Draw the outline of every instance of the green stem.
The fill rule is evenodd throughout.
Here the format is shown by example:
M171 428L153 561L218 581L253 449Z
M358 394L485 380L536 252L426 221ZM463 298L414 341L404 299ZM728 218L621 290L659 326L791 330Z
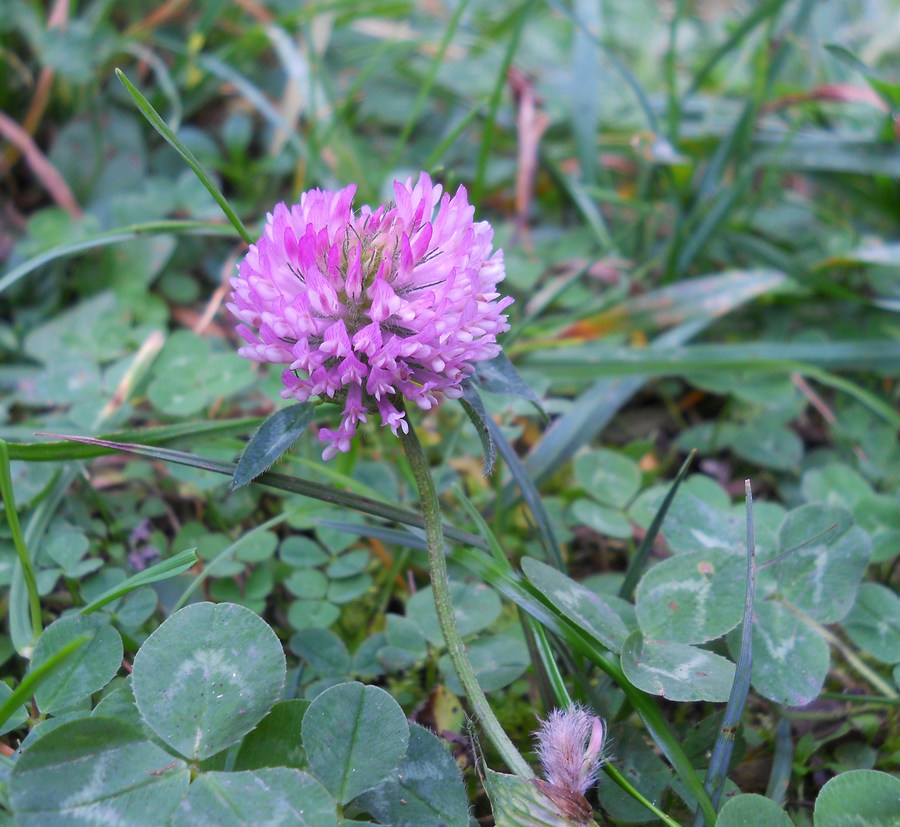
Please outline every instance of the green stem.
M0 440L0 493L4 502L7 519L28 592L32 630L32 640L36 641L42 630L42 615L35 571L22 533L16 509L10 470L9 454L7 444L4 440Z
M437 616L451 662L478 724L483 732L512 772L527 779L534 777L534 773L507 735L493 712L475 675L458 628L451 601L439 502L423 449L411 422L407 433L399 432L400 441L413 473L422 505L431 580Z

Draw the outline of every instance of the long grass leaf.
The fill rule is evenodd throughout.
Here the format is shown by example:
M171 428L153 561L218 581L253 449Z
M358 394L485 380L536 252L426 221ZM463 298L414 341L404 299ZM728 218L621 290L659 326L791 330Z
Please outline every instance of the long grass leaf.
M111 602L137 589L149 584L171 578L191 568L198 560L195 549L187 549L136 574L103 593L81 609L82 614L90 614Z
M765 795L780 805L784 805L790 781L793 774L794 744L789 720L781 716L776 726L774 742L774 751L769 779ZM828 693L824 693L819 697L823 697Z
M615 251L615 244L607 223L600 210L594 202L587 187L572 179L562 168L549 152L541 148L540 153L541 162L554 179L566 192L594 234L601 249Z
M488 105L488 109L483 129L476 165L475 179L472 186L471 203L480 204L484 192L488 160L493 143L493 134L509 69L519 44L523 30L532 10L536 4L536 0L526 0L513 15L516 19L512 33L498 71Z
M203 184L242 238L249 244L254 243L256 239L251 235L241 220L234 211L215 182L196 157L173 132L145 97L130 81L121 70L115 69L116 74L136 103L142 114L159 133L181 156Z
M187 438L196 439L230 436L252 432L263 421L263 417L246 417L234 419L198 421L146 428L119 431L97 437L104 441L118 443L136 443L148 446L165 444ZM10 459L34 462L55 462L87 459L111 453L117 449L98 444L76 443L67 438L63 441L38 443L8 443Z
M398 137L389 162L389 168L395 168L420 117L444 59L448 47L458 27L463 14L468 6L469 0L459 0L445 28L444 34L420 88L409 115Z
M751 10L743 17L735 21L736 25L727 39L718 47L697 72L685 93L685 97L692 95L701 87L715 67L721 60L732 52L751 31L768 18L775 15L788 0L770 0Z
M678 77L677 73L678 59L678 30L686 10L685 0L676 0L675 9L669 27L669 34L666 54L664 63L665 67L666 90L667 98L666 112L669 140L673 142L677 140L679 126L682 114L680 97L678 93Z
M421 528L424 524L421 515L413 511L283 474L271 472L265 472L255 479L254 483L305 496L334 505L346 507L381 519ZM46 435L79 443L137 455L150 459L178 464L232 477L237 463L225 462L167 448L120 442L90 437L53 435ZM449 539L481 548L486 546L479 536L444 525L445 534Z
M74 465L61 470L52 484L49 491L32 511L23 535L25 547L29 549L39 549L41 541L58 509L64 500L65 494L77 474ZM28 593L22 567L16 564L13 572L9 593L9 606L7 615L10 637L17 651L30 657L33 640L33 626L29 618L28 608L29 604Z
M242 97L272 125L285 132L288 143L302 156L308 155L308 151L297 129L286 121L261 90L244 75L214 56L207 54L200 54L195 57L197 64L222 80L232 85Z
M748 165L748 169L735 181L719 194L696 228L681 248L675 263L675 272L679 277L686 273L695 259L714 235L719 231L737 204L742 201L752 182L755 171L754 165Z
M423 168L427 171L434 171L446 152L475 119L486 115L485 107L474 107L464 114L437 144L423 164Z
M649 129L653 132L659 132L659 126L657 117L647 95L635 77L627 67L573 11L560 0L546 0L548 5L573 22L602 52L634 94Z
M230 544L211 559L205 562L202 572L196 576L172 606L171 613L175 612L186 604L189 598L202 584L205 580L216 573L216 568L220 563L230 560L241 546L251 538L268 530L286 521L295 515L297 510L285 509L280 513L255 527Z
M580 345L550 349L528 354L521 361L523 365L552 369L552 377L558 383L593 381L602 376L625 376L635 374L659 376L707 372L717 373L724 371L797 372L804 373L806 366L825 368L893 371L900 360L900 342L888 340L850 341L820 342L750 342L735 344L716 343L685 346L636 348L598 345Z
M628 332L638 330L645 333L651 330L665 328L698 318L715 318L764 295L772 295L790 288L792 282L782 271L765 269L740 270L736 269L684 280L619 301L616 305L597 313L583 317L561 330L560 337L566 339L593 340L617 331Z
M724 785L738 726L743 713L749 691L753 658L752 648L756 586L755 533L752 492L750 482L746 479L745 485L747 532L747 576L740 648L734 679L720 729L713 748L705 781L705 787L714 806L718 807ZM694 827L701 827L703 815L699 808L695 814Z
M73 654L90 639L90 635L86 634L77 637L62 646L51 656L32 671L28 672L13 692L0 706L0 727L4 724L18 707L26 703L33 695L36 688L59 669L69 657Z
M511 475L534 519L543 545L548 558L557 569L564 571L564 563L561 550L539 493L525 466L519 458L514 449L493 419L488 416L486 423L501 456L506 463Z
M636 553L630 562L623 581L619 591L619 597L631 601L639 579L642 574L653 545L663 524L666 515L693 460L696 450L695 448L684 461L681 466L663 501L657 510L644 536Z
M21 654L26 646L32 646L41 633L42 621L40 599L35 571L21 528L16 507L10 469L10 460L6 441L0 440L0 487L7 521L17 556L17 568L21 570L27 592L30 615L31 633L28 640L19 640L16 648Z
M177 234L206 235L231 237L235 234L228 225L202 221L180 220L162 220L131 225L107 231L86 237L73 242L62 244L44 251L11 269L0 278L0 294L25 276L52 261L106 246L136 239L143 236L172 233Z
M626 403L646 382L646 376L634 376L621 379L599 379L585 392L581 394L568 412L554 421L525 462L529 477L538 484L571 458L580 447L590 442L599 434ZM650 347L655 352L682 344L691 338L710 322L708 317L686 322L656 338ZM508 495L511 486L507 485L504 490L504 496Z
M824 385L841 391L854 398L874 413L882 418L896 429L900 429L900 413L893 407L871 392L844 377L836 376L825 371L806 366L804 375Z

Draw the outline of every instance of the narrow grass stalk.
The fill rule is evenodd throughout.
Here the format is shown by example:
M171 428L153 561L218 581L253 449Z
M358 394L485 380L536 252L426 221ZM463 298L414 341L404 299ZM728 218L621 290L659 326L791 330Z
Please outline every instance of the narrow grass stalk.
M661 528L667 513L682 481L685 477L697 450L693 449L680 467L675 479L655 515L636 553L630 563L624 579L619 591L619 596L631 602L636 587L645 566L654 542Z
M16 651L25 658L30 658L36 634L30 618L31 602L23 568L18 565L14 570L10 585L7 618L10 638ZM40 501L32 510L23 534L23 541L25 548L36 549L48 529L53 516L63 500L67 489L78 473L78 466L70 465L62 469Z
M854 670L887 698L896 699L900 697L887 681L880 676L872 669L848 646L837 636L824 627L805 615L804 619L833 647L839 652Z
M678 138L678 130L681 118L681 102L678 94L677 77L677 40L678 28L685 14L686 3L682 0L677 0L675 9L669 29L669 39L665 60L667 95L667 116L668 138L674 143Z
M121 583L103 593L81 609L83 615L91 614L111 602L149 584L174 577L196 564L198 558L193 548L178 553L128 578ZM172 614L179 607L172 608Z
M487 428L493 439L499 453L506 463L514 482L518 485L522 497L533 517L543 546L549 562L562 572L565 568L561 550L542 500L532 479L510 443L492 418L488 417L486 421Z
M833 692L825 691L819 694L819 699L825 699L836 700L854 704L867 705L877 705L900 706L900 698L887 697L872 695L865 695L849 694L841 692Z
M750 685L753 657L752 642L756 585L755 540L755 527L753 513L753 501L750 480L745 480L747 548L747 575L740 650L733 683L718 735L712 753L705 782L705 787L714 806L718 807L734 745L737 730L746 702ZM694 827L701 827L704 813L698 808L695 814Z
M682 827L678 822L659 808L632 786L625 776L611 763L606 762L601 766L607 776L630 796L640 803L649 810L662 822L670 827Z
M790 723L784 718L780 718L775 731L774 752L769 780L765 795L783 807L793 769L794 748Z
M132 97L142 114L157 131L184 160L194 172L220 207L234 228L249 245L257 240L251 235L212 178L196 157L176 135L145 97L130 81L121 70L115 69L116 75Z
M38 686L58 670L68 658L84 645L90 639L90 635L83 634L68 642L36 668L25 675L18 686L0 707L0 726L4 725L18 707L26 703L33 695Z
M448 150L473 121L486 114L484 107L474 107L463 115L439 142L425 161L422 168L428 171L433 171Z
M477 158L475 178L472 189L471 203L478 204L482 201L485 184L488 159L492 146L494 129L502 97L503 90L507 82L507 74L519 44L524 26L536 4L536 0L527 0L514 14L518 18L498 73L490 99L487 117L484 126L479 153Z
M216 572L216 566L222 562L231 560L236 552L247 540L276 526L295 516L297 509L280 513L257 526L237 539L204 565L203 570L182 593L170 610L171 615L187 604L188 599L203 583L207 579Z
M32 257L6 272L0 279L0 294L25 276L52 261L109 245L116 244L147 236L171 233L187 235L202 235L228 237L233 237L234 233L228 225L205 221L168 219L158 221L144 222L121 227L84 237L76 241L59 244Z
M456 31L462 16L470 0L461 0L457 5L446 27L444 35L421 86L409 116L396 143L389 162L389 168L395 168L420 117L444 59L448 47Z
M439 502L424 452L413 426L411 422L407 433L399 432L400 441L413 473L421 501L425 526L430 573L437 615L450 659L479 726L511 771L524 778L533 778L533 772L507 735L493 712L475 675L456 622L451 599Z
M35 571L21 529L16 508L10 470L10 463L7 443L0 439L0 493L4 502L7 520L27 590L30 610L32 639L35 642L42 632L42 621L40 601Z

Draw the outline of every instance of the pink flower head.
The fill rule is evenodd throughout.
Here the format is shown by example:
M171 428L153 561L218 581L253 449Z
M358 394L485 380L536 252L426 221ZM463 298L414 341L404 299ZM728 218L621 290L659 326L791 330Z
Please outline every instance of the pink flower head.
M427 411L443 396L458 398L462 393L461 382L473 372L475 363L494 358L501 351L495 337L509 328L504 310L513 300L499 297L496 286L505 276L502 251L492 251L492 230L488 222L473 222L474 211L462 186L452 198L422 172L417 183L394 183L395 204L353 211L354 185L338 191L307 190L293 208L279 203L268 217L263 236L251 246L232 282L233 293L227 307L241 322L236 329L247 342L238 353L254 361L284 364L282 397L305 401L320 395L345 405L338 430L320 429L319 439L330 443L322 453L325 460L349 449L358 424L377 411L384 425L407 432L405 415L396 404L401 395Z
M547 782L555 788L569 793L583 795L593 784L603 760L602 755L605 732L602 720L580 706L576 705L564 710L554 709L542 724L537 736L537 750Z

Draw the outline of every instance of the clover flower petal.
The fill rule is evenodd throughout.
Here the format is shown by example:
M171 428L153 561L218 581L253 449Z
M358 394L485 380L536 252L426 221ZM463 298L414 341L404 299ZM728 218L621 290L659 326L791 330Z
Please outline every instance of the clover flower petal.
M513 301L496 291L505 274L502 251L492 249L493 232L488 222L473 222L474 211L462 186L451 198L423 172L416 182L394 183L394 204L353 210L354 186L335 191L310 190L293 207L279 203L268 217L262 237L249 249L234 279L228 308L239 321L237 331L246 342L239 354L255 361L284 365L282 397L305 401L320 395L345 405L338 430L319 429L326 459L349 450L358 425L377 410L383 425L405 433L409 427L395 397L399 394L427 411L443 397L458 398L462 393L462 381L473 373L475 363L493 358L501 351L496 337L509 329L504 311Z

